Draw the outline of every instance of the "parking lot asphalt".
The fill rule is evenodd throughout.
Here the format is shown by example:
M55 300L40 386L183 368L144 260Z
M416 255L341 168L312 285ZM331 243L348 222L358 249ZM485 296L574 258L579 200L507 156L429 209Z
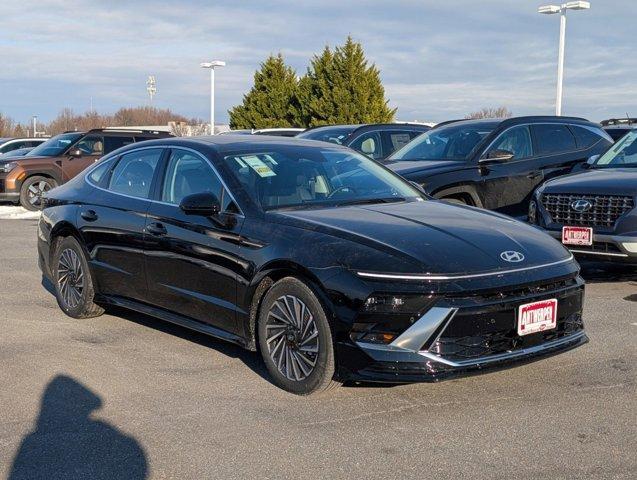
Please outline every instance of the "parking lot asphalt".
M65 316L42 283L36 256L36 219L0 219L0 478L18 479L97 478L155 479L404 478L630 479L637 477L637 270L613 269L609 274L585 264L585 277L588 281L585 316L590 343L566 354L506 371L434 384L393 386L349 385L317 397L295 397L271 385L257 354L141 315L119 311L89 320L75 320Z

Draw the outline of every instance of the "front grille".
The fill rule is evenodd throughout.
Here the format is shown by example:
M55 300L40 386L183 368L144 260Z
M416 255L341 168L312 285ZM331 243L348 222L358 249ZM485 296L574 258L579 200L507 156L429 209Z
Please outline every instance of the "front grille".
M451 361L477 360L483 357L505 353L538 345L570 334L583 328L581 315L584 287L582 282L575 277L541 284L515 288L498 296L492 294L448 299L450 307L457 307L458 311L436 340L429 347L426 343L422 348ZM556 297L558 301L556 328L550 330L522 336L517 335L517 318L520 305Z
M469 336L450 336L446 334L438 339L428 351L437 354L450 361L462 361L476 359L483 357L500 354L530 347L566 336L575 333L583 328L582 315L577 311L558 321L555 329L536 333L521 337L517 335L516 328L506 329Z
M542 194L542 204L550 216L553 223L572 226L578 226L612 228L619 217L628 212L634 208L634 201L632 197L628 196L596 195L568 194ZM577 212L570 205L577 200L587 200L593 205L587 212Z

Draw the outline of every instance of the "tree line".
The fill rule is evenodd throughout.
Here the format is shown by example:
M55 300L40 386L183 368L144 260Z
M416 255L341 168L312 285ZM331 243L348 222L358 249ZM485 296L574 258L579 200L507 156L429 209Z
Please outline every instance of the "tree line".
M64 108L54 119L47 123L38 123L37 128L38 132L43 132L50 136L67 131L84 131L94 128L136 126L151 126L166 125L170 122L185 123L192 125L198 125L204 122L200 119L188 118L174 112L169 109L161 109L149 106L127 107L121 108L113 114L101 114L94 111L89 111L82 114L76 114L71 108ZM33 134L32 125L16 122L11 118L0 113L0 137L25 137Z

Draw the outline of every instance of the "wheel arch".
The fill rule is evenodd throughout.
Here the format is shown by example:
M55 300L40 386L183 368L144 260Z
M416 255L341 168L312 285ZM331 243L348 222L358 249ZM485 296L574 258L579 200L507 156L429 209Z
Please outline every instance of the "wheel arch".
M449 188L445 188L432 192L432 196L438 199L449 198L458 198L464 200L469 205L479 207L483 206L481 199L473 187L463 185Z
M305 283L312 291L316 296L324 309L328 320L331 320L333 313L328 297L318 277L307 268L293 261L287 260L277 260L265 264L256 274L249 288L248 295L250 307L249 314L245 328L247 339L247 348L256 352L258 346L256 325L262 304L264 296L276 282L287 277L293 277Z

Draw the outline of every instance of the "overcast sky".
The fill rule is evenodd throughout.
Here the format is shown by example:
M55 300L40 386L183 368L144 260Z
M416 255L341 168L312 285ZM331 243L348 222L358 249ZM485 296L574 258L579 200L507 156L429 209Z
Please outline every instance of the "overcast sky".
M145 81L150 73L156 76L158 93L153 104L190 116L208 118L209 73L198 66L202 60L223 59L229 64L217 74L217 121L227 121L227 109L238 103L251 84L254 71L267 55L280 52L299 75L304 73L310 57L326 45L342 44L348 33L363 44L367 57L379 67L391 106L398 107L398 120L440 121L459 117L482 107L505 105L516 115L553 113L559 17L537 14L538 0L347 0L293 1L261 0L253 1L189 0L171 1L121 0L95 1L83 0L0 0L0 112L26 122L35 113L46 122L67 106L78 112L88 111L92 97L95 110L111 113L120 107L148 104ZM564 114L583 116L595 120L628 114L637 117L637 56L635 52L635 26L637 19L637 0L591 0L591 11L568 12Z

